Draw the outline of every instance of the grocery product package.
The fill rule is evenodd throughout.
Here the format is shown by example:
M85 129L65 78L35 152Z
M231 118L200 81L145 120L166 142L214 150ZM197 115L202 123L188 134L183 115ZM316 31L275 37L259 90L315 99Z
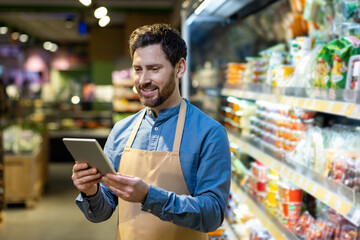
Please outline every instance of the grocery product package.
M317 60L315 66L315 78L313 83L313 87L328 88L340 89L344 89L346 85L347 74L349 61L351 56L356 55L360 53L360 39L355 36L347 36L340 39L336 39L324 45L317 55Z

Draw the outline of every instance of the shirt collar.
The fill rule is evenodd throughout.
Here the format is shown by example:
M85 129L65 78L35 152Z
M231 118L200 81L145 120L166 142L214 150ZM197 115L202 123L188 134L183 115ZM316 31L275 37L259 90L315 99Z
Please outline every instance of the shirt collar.
M178 114L180 109L180 104L176 106L176 107L164 109L160 110L160 111L157 118L154 117L153 110L149 109L151 108L146 108L146 116L147 116L153 119L157 122L162 122L167 120L173 116Z

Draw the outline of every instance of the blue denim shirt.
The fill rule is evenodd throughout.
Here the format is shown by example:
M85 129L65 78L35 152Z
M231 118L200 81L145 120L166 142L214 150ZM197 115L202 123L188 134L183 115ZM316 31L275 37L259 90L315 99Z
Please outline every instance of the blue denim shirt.
M205 232L216 230L223 221L229 195L231 171L230 149L226 131L223 126L206 115L186 100L187 104L186 118L180 150L180 159L182 171L191 196L177 195L155 186L151 185L146 201L142 206L142 210L150 212L164 221L170 221L178 225ZM141 111L147 111L131 148L153 151L172 151L176 126L180 105L177 107L161 110L156 119L149 107ZM95 196L86 198L79 194L76 202L88 220L94 222L100 222L110 218L117 205L118 199L105 185L101 184L99 190ZM140 114L140 112L115 124L108 138L104 148L105 153L117 171L125 145Z

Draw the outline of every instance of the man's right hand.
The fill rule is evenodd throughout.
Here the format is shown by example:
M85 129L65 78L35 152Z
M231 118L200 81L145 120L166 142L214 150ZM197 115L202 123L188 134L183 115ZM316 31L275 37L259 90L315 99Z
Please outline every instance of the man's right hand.
M74 167L73 165L72 174L72 180L74 184L74 186L88 197L91 196L95 195L97 192L97 184L100 183L101 179L101 175L96 168L89 168L89 165L86 163L77 163L76 161Z

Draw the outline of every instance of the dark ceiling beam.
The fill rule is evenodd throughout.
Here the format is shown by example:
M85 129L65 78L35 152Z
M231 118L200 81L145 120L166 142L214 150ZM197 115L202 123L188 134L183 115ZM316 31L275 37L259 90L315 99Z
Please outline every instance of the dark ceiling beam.
M0 4L0 12L85 12L90 10L88 9L93 9L96 7L72 6L45 6L23 5L8 5L4 6ZM164 7L157 6L153 7L143 7L145 6L137 7L131 7L133 6L125 7L121 7L111 6L106 8L110 11L119 12L151 12L168 13L172 12L173 8L164 6Z

